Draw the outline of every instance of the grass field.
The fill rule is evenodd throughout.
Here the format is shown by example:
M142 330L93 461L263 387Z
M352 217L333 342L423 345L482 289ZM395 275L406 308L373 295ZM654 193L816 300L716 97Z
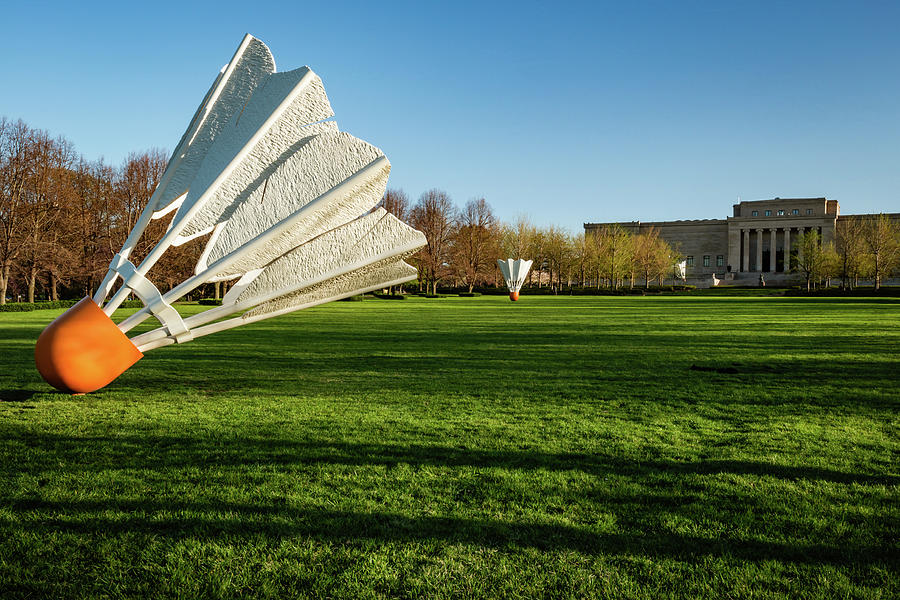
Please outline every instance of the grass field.
M152 352L105 390L78 398L53 392L33 370L33 341L57 311L0 314L0 592L2 598L164 596L198 597L465 598L900 598L900 299L691 297L524 297L516 305L501 297L342 302Z

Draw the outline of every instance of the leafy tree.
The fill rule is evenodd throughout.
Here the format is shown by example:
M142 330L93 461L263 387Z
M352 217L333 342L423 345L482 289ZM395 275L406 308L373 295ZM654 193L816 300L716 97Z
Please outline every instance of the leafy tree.
M834 249L838 260L839 268L838 272L842 282L842 289L852 289L865 267L867 250L865 240L865 225L859 218L838 218L835 229L835 242Z
M525 215L518 217L514 224L505 224L501 225L501 258L524 259L532 259L531 252L533 239L536 234L536 228Z
M900 263L900 224L887 215L881 214L873 218L867 220L863 229L863 238L868 249L872 260L872 273L874 278L876 290L880 289L883 278L890 275Z
M825 271L827 263L827 258L822 246L821 237L816 230L809 230L798 237L796 245L796 261L797 269L805 276L807 291L811 290L811 282L820 279Z
M671 250L666 242L659 237L659 230L651 226L647 231L633 237L633 261L636 268L641 274L645 283L645 288L649 288L650 280L658 278L668 272L670 264L670 258Z
M609 287L618 289L626 273L631 269L634 246L631 235L618 224L601 227L593 234L600 239L595 242L599 249L600 270L606 280Z
M550 226L543 231L543 252L550 276L549 282L552 290L557 293L561 290L563 272L568 270L572 254L570 240L566 232L557 226Z

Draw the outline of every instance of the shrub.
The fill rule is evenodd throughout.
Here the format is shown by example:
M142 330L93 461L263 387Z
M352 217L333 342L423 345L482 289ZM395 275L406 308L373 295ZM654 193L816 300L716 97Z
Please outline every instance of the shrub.
M405 300L407 295L397 294L388 294L374 293L373 295L375 298L389 300Z
M222 305L222 299L217 299L203 298L198 301L198 305L211 306L218 306Z
M460 297L477 297L482 295L481 293L477 292L461 292L457 295Z

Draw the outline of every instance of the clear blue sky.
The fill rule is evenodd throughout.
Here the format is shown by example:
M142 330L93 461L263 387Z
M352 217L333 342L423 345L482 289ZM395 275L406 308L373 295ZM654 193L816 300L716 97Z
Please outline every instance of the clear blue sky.
M4 36L0 113L67 137L85 157L119 164L129 152L158 147L171 151L219 68L229 59L245 32L269 44L280 71L308 64L322 77L341 128L382 148L394 164L390 186L403 188L413 200L431 186L446 190L458 204L483 195L505 221L526 213L540 225L557 224L577 232L584 221L642 220L726 217L734 200L823 195L840 201L844 213L900 211L900 2L534 2L290 2L182 2L19 2L3 6Z

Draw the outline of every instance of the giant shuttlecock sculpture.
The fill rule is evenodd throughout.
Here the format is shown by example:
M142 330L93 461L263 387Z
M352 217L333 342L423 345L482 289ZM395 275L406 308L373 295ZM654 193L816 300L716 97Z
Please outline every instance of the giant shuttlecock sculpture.
M248 34L212 85L177 146L158 185L93 298L85 298L49 325L38 339L35 355L39 372L51 385L66 392L85 393L104 387L152 349L335 300L416 279L417 270L403 261L426 243L423 235L375 205L384 192L391 165L380 149L338 130L320 78L307 67L277 73L272 55L264 44ZM208 238L194 275L164 294L145 276L167 249L208 233ZM171 304L203 283L236 280L223 299L222 305L183 319ZM175 212L164 236L137 267L127 259L150 221ZM144 307L116 325L110 317L131 292L142 300ZM162 326L129 339L125 333L152 315ZM121 286L106 300L121 278Z
M498 265L503 275L509 290L509 296L511 301L517 301L519 297L519 292L525 281L532 264L532 260L515 259L505 259L507 260L498 259Z

